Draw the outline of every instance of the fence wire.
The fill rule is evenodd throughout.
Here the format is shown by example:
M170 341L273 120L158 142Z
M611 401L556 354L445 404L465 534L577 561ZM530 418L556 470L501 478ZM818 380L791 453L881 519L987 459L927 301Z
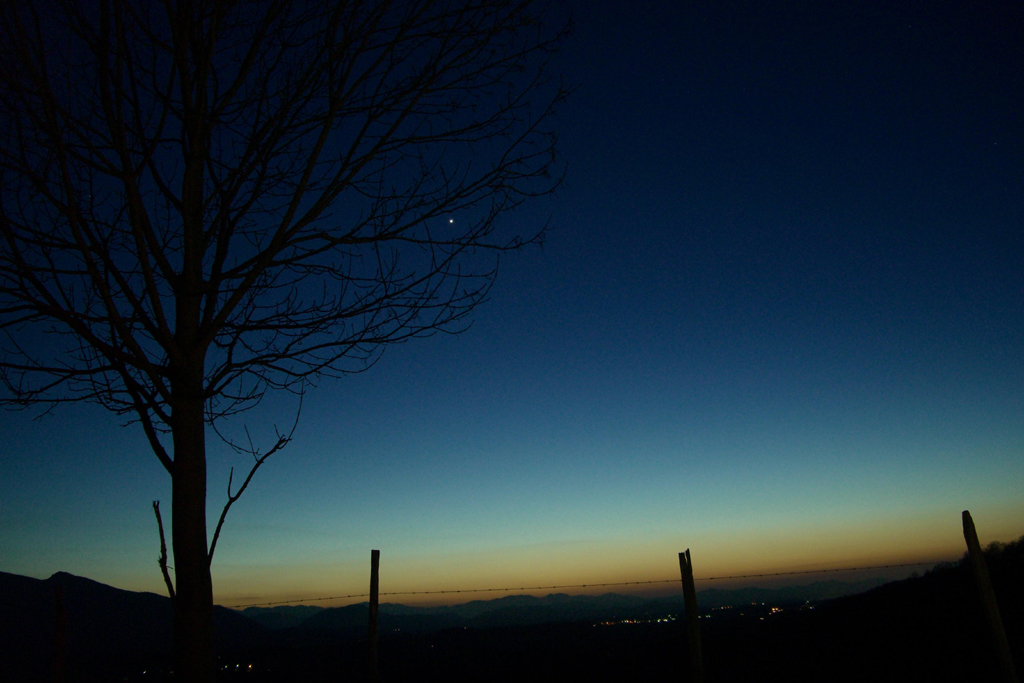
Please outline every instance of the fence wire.
M520 586L472 589L455 589L378 592L379 597L392 596L433 595L548 590L644 585L672 583L681 582L681 577L676 578L618 582L612 582L534 586ZM766 572L749 574L702 577L694 577L694 582L743 579L860 571L868 570L889 569L940 564L935 561L877 565L825 569ZM362 593L269 602L232 605L230 607L237 609L252 607L266 607L356 598L369 598L369 592Z

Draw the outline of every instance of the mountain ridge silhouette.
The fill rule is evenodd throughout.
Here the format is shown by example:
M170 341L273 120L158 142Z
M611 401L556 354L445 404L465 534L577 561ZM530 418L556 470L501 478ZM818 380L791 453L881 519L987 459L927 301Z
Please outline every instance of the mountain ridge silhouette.
M0 571L0 679L14 681L49 680L56 647L56 589L60 586L65 620L66 663L69 670L90 670L105 667L111 660L125 663L170 657L173 645L173 607L168 597L148 592L127 591L59 570L45 580ZM232 610L218 606L214 610L214 632L218 648L230 650L265 642L270 630Z

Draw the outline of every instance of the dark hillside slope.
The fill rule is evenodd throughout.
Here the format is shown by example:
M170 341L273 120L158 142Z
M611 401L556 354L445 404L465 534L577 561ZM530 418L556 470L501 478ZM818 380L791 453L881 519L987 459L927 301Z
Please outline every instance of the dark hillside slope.
M860 595L845 597L822 603L813 610L788 611L731 624L711 621L703 623L705 651L714 674L709 680L738 681L761 675L767 670L785 673L788 680L877 681L966 681L999 680L999 671L992 640L968 564L962 562L939 567L922 576L887 584ZM1024 543L1019 540L1009 545L989 547L986 556L1004 623L1019 672L1024 664Z
M61 572L42 580L0 572L0 681L51 681L56 639L55 587L61 587L66 620L66 672L68 681L109 680L110 676L133 670L145 662L169 661L172 645L172 607L168 598L157 594L122 590L88 579ZM215 609L214 624L218 650L223 652L266 643L267 629L233 611L219 607Z

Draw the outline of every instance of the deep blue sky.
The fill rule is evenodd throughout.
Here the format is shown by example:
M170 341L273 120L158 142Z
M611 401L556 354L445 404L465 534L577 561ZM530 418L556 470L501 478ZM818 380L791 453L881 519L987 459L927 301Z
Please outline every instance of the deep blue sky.
M577 3L574 30L560 57L560 69L579 89L559 115L568 177L559 195L514 217L528 227L552 217L547 244L504 260L497 285L469 331L393 347L369 373L323 384L308 395L295 443L266 466L228 520L213 574L223 603L363 591L369 548L381 548L387 590L672 578L676 552L690 546L698 574L952 557L961 552L960 510L971 509L984 542L1024 534L1024 99L1024 7L1019 3L649 3L627 9L621 3ZM170 500L168 480L138 434L96 408L71 408L40 422L4 413L0 487L0 570L42 576L63 569L127 587L161 591L151 499ZM215 447L211 461L210 512L218 510L232 456ZM282 402L271 405L283 428L295 406Z

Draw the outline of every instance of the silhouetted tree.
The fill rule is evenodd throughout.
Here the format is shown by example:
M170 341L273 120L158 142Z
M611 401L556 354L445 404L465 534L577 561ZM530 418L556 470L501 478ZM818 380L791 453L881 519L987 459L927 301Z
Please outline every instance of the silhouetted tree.
M550 75L549 58L564 33L564 24L548 27L549 8L529 0L159 1L8 0L0 5L0 328L4 333L1 365L7 405L52 407L62 402L94 401L140 425L172 480L173 583L162 551L161 567L174 602L177 672L185 680L210 680L213 668L210 564L226 513L261 464L291 438L283 433L265 450L239 445L255 458L247 478L231 492L209 544L206 508L208 428L255 405L270 388L300 393L316 378L365 370L387 345L440 331L458 331L493 283L499 254L539 239L543 229L509 233L502 215L558 185L551 114L566 92Z

